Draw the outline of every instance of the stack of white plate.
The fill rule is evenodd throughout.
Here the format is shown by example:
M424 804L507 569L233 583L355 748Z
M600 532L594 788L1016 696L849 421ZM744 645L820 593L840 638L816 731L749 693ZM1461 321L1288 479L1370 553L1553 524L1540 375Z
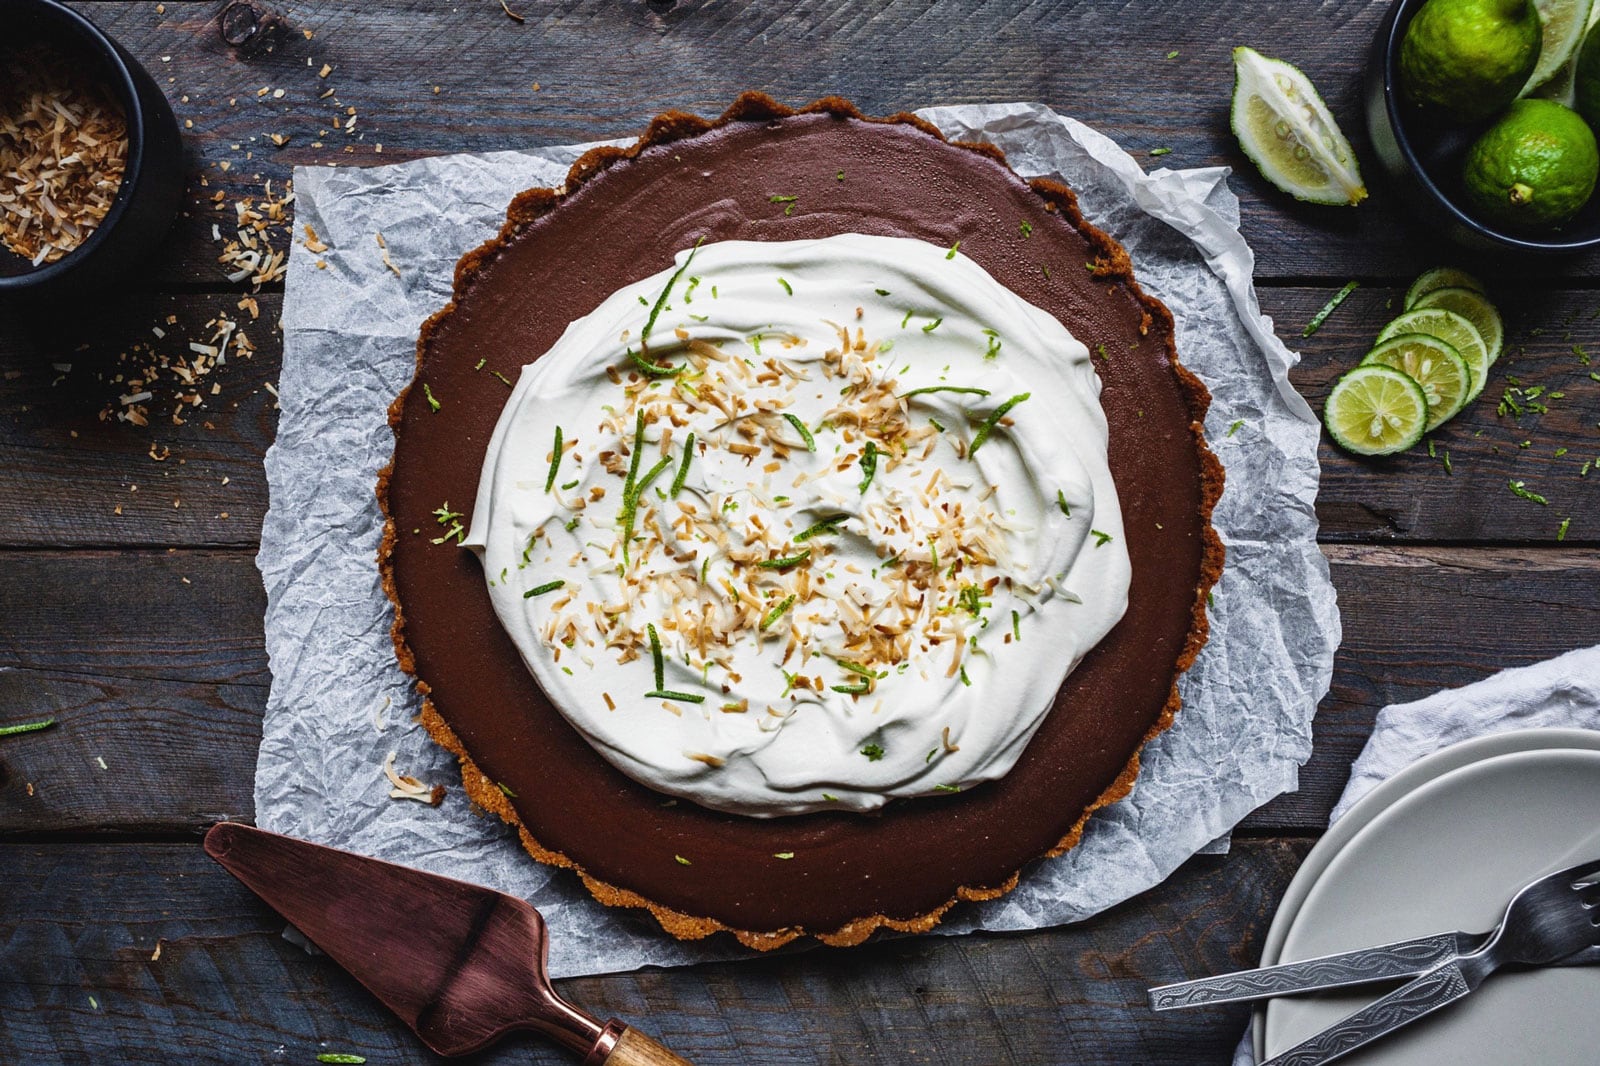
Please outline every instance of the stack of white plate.
M1265 941L1261 966L1273 965L1444 931L1484 932L1495 926L1513 892L1540 875L1600 856L1600 732L1577 730L1526 730L1480 738L1440 751L1397 774L1362 799L1318 842L1291 883ZM1467 999L1353 1054L1346 1061L1358 1064L1475 1066L1600 1063L1600 966L1497 973ZM1258 1059L1280 1053L1367 1004L1388 989L1372 985L1355 991L1275 999L1256 1015L1255 1048Z

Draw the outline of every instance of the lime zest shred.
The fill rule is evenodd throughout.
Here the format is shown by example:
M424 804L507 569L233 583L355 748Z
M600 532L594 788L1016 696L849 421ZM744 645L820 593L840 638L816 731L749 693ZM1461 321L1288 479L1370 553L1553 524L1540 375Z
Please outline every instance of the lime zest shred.
M876 443L869 439L866 443L864 450L859 462L864 474L859 486L859 492L864 495L867 489L874 479L877 467L878 451Z
M1096 539L1096 548L1100 547L1114 539L1111 535L1095 529L1091 529L1090 532Z
M839 514L815 523L791 538L795 543L801 543L817 536L828 535L837 535L839 531L839 525L850 518L849 514Z
M937 329L940 324L942 324L942 315L941 317L937 317L930 323L921 327L922 331L926 333L930 333Z
M621 523L623 527L622 542L624 565L629 562L629 544L632 538L636 518L637 496L635 489L637 482L638 469L643 449L644 424L644 413L642 409L636 412L636 426L629 468L624 484L622 508L620 513Z
M1227 438L1231 438L1244 423L1245 419L1237 419L1229 425L1226 435Z
M879 743L870 743L861 748L859 754L864 756L870 761L879 761L885 756L885 749Z
M554 431L554 439L551 459L544 491L548 494L552 491L557 477L563 453L563 431L561 426L557 425Z
M1057 500L1058 506L1062 512L1067 517L1071 517L1070 507L1065 498L1063 490L1058 489L1057 494Z
M1563 542L1566 538L1571 522L1570 516L1563 519L1558 528L1556 536L1557 542Z
M674 690L667 690L658 688L645 694L645 698L658 698L698 704L703 703L706 699L705 695L687 693Z
M1013 636L1016 641L1020 642L1020 616L1018 611L1014 609L1011 611Z
M692 861L678 854L674 854L673 858L678 864L686 866L692 865Z
M1030 392L1015 395L998 406L985 420L975 435L971 445L967 451L970 459L988 439L999 422L1011 409L1030 398Z
M809 452L816 452L816 443L813 435L802 420L792 413L785 412L784 417L802 438Z
M640 334L640 345L642 350L648 351L648 338L660 313L664 308L672 290L679 278L683 276L692 262L694 256L704 239L702 235L691 249L683 264L670 277L662 292L652 306L649 314Z
M770 203L785 205L783 213L785 217L790 217L798 201L798 196L793 195L773 194L768 197Z
M808 547L795 555L774 559L758 561L755 566L762 569L783 570L800 564L810 557L811 552Z
M1019 229L1024 239L1032 237L1034 227L1028 221L1021 221L1019 224Z
M430 385L426 382L422 383L424 397L430 408L434 412L438 412L442 406L438 400L434 397Z
M946 392L960 394L970 394L982 397L990 395L990 391L982 388L957 386L940 385L922 387L914 389L900 395L898 399L907 399L919 395Z
M55 726L58 721L54 718L8 726L0 726L0 737L6 736L17 735L44 730Z
M1548 499L1544 496L1526 488L1524 480L1508 479L1508 487L1514 496L1534 502L1542 506L1548 506Z
M656 363L630 347L626 353L635 366L642 372L650 377L668 377L680 375L686 371L687 366L672 366Z
M670 491L670 497L676 498L684 486L693 456L693 448L695 441L695 435L691 430L686 439L681 464L671 484Z
M947 252L945 258L948 260L952 260L955 258L961 242L958 238Z
M1334 310L1338 308L1359 285L1359 281L1351 280L1346 283L1335 295L1331 297L1311 319L1303 329L1302 338L1308 338L1315 334Z
M779 852L773 853L773 857L782 860L792 860L795 856L795 852ZM840 172L840 180L842 180L842 172Z
M776 279L788 295L793 296L793 290L789 282L781 276Z
M542 584L530 589L523 594L523 599L530 599L564 587L565 581L561 579L557 579Z
M779 620L789 609L796 599L796 594L789 594L766 614L759 626L759 631L764 631Z
M655 689L660 690L664 688L664 656L662 646L656 629L652 623L647 623L647 633L651 651L654 675Z

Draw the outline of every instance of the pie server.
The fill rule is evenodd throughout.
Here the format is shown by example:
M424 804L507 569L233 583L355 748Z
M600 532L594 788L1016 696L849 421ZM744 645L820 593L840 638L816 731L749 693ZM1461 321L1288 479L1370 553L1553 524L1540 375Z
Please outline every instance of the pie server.
M583 1066L690 1066L682 1059L618 1019L603 1023L562 1000L552 988L546 969L548 944L543 917L527 902L489 889L233 823L216 824L203 841L208 854L277 911L400 1017L430 1049L446 1057L472 1054L513 1030L536 1030L585 1057Z

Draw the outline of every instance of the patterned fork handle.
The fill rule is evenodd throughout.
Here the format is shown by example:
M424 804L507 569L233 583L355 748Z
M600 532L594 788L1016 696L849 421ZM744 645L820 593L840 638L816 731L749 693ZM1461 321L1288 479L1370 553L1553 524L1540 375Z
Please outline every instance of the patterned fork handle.
M1421 976L1287 1051L1262 1062L1259 1066L1320 1066L1431 1013L1467 995L1471 990L1458 964L1451 962Z
M1250 1000L1299 992L1346 987L1379 980L1418 975L1452 960L1472 946L1468 941L1478 939L1459 933L1443 933L1396 943L1277 966L1220 975L1151 989L1148 994L1153 1010L1161 1011Z

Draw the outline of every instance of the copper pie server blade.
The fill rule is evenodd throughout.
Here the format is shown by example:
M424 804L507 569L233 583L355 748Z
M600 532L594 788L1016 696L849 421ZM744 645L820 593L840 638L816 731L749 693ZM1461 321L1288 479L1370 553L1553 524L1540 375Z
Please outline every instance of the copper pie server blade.
M482 887L234 823L218 823L204 837L207 853L284 917L403 1020L429 1048L444 1056L469 1055L514 1030L536 1030L584 1056L584 1066L686 1066L690 1064L618 1019L603 1023L562 1000L553 990L546 971L548 940L543 917L526 901Z

